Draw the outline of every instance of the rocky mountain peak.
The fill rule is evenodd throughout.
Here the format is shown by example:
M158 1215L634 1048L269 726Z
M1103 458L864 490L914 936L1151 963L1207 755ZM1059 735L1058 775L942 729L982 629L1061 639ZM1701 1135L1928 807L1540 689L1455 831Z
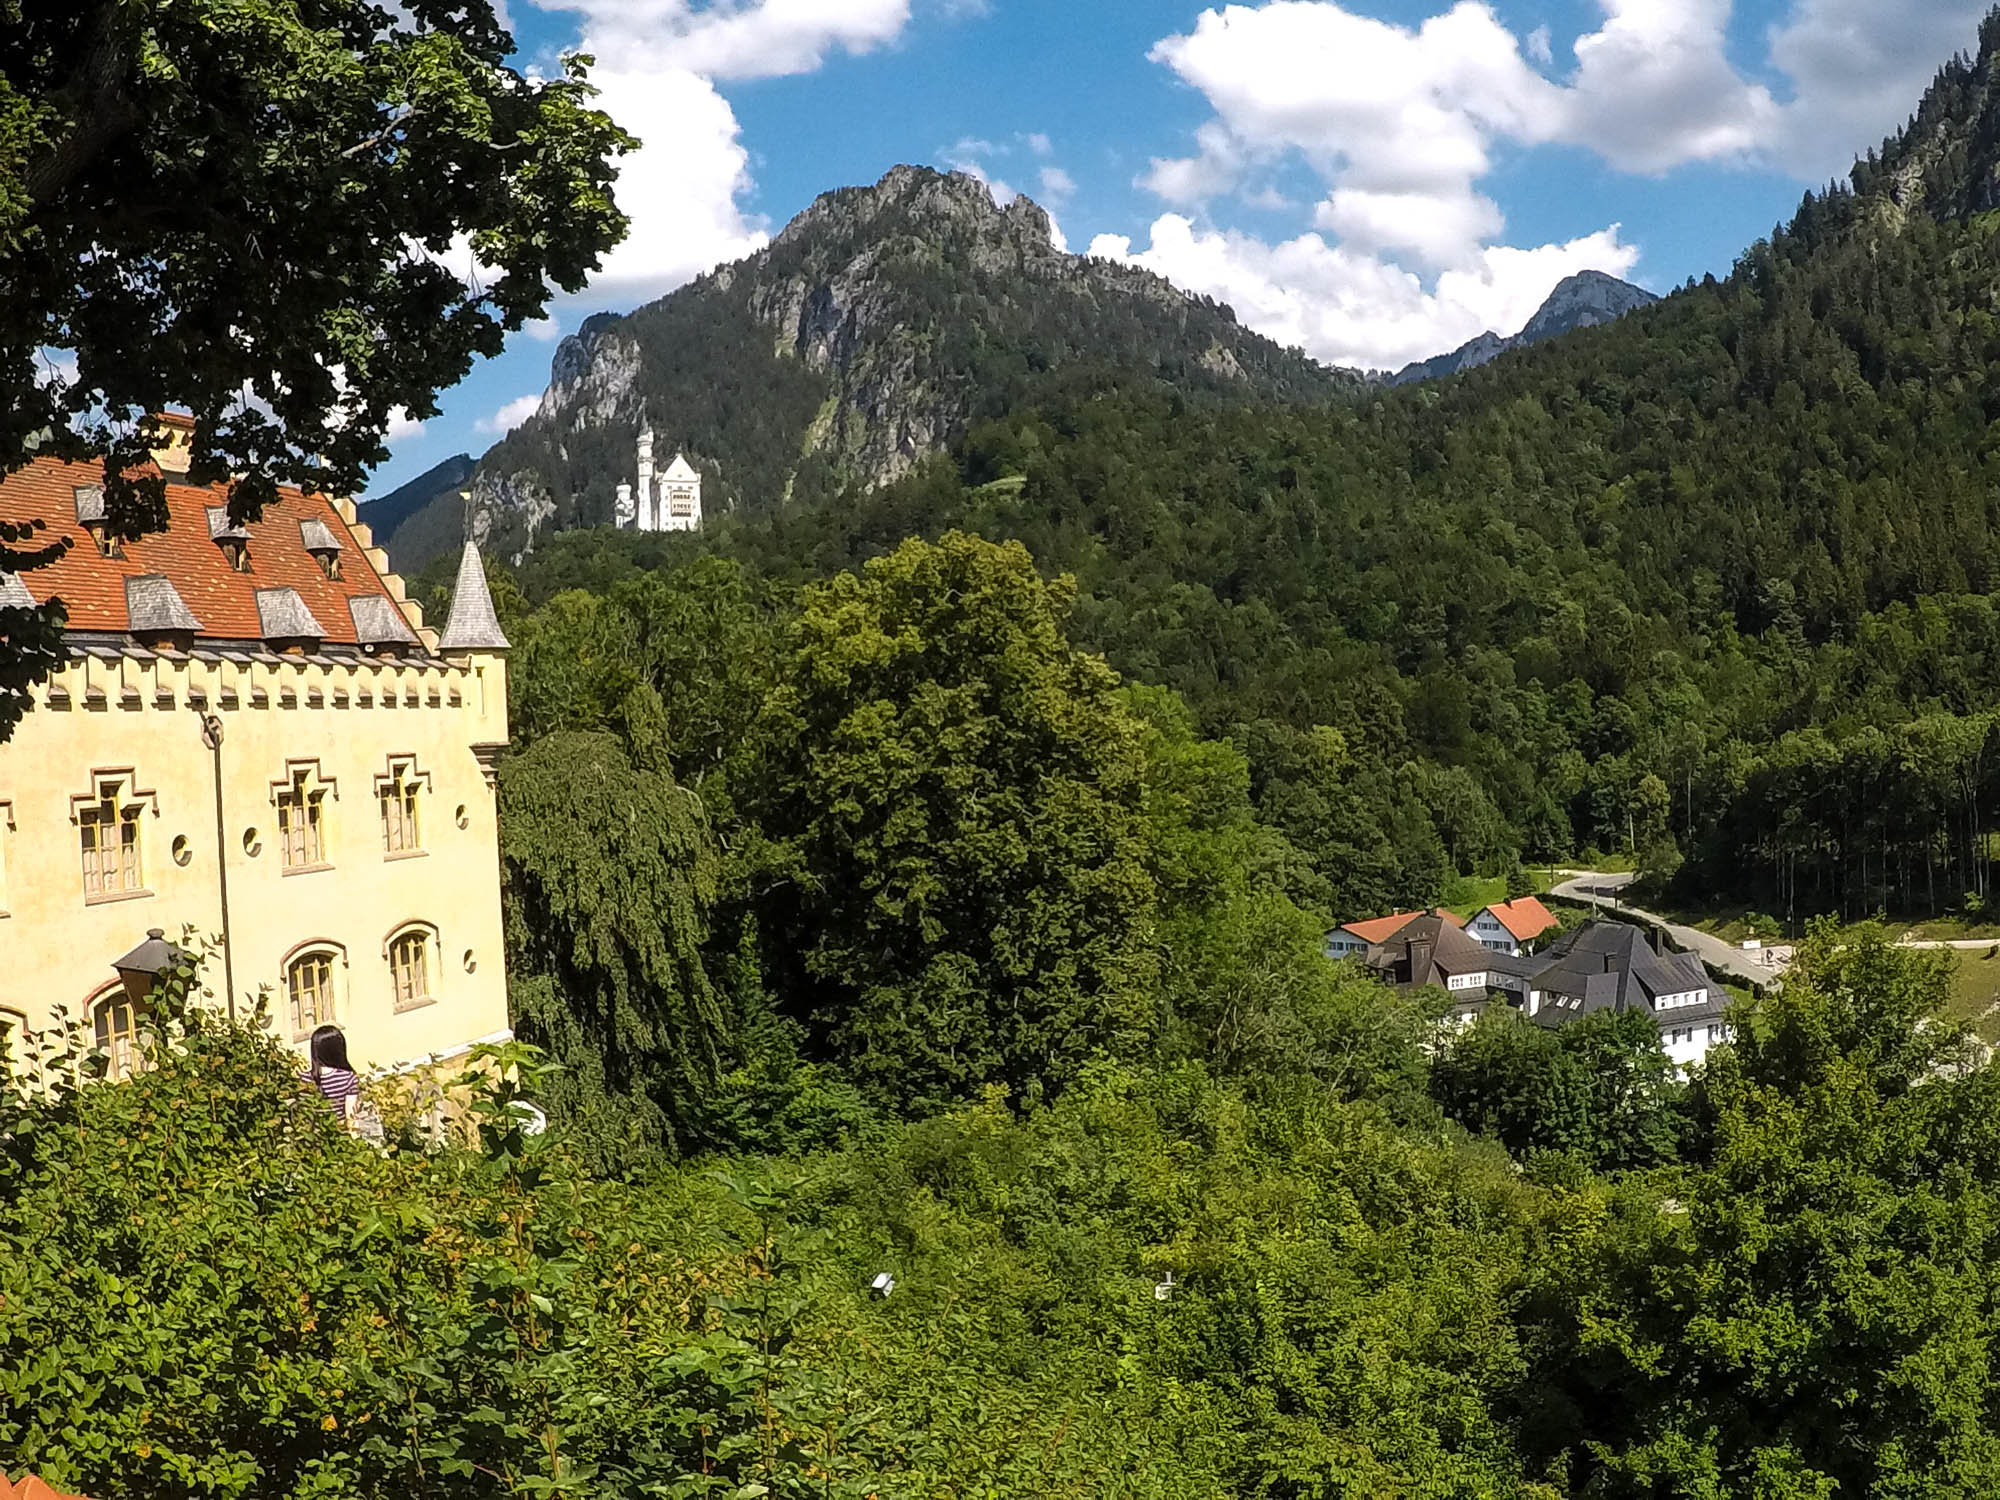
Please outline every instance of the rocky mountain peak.
M1533 343L1578 328L1608 322L1658 299L1650 292L1599 270L1585 270L1561 280L1516 337L1516 345Z
M1055 254L1051 222L1045 210L1026 197L1017 197L1004 207L997 203L988 184L968 174L905 164L892 167L876 184L827 191L789 222L772 243L773 252L872 234L913 232L933 238L981 238L1010 242L1018 249Z
M1598 270L1584 270L1561 280L1519 332L1506 338L1492 331L1483 332L1453 351L1409 365L1389 377L1389 384L1405 384L1442 377L1482 365L1513 349L1521 348L1582 328L1606 323L1659 300L1653 293Z

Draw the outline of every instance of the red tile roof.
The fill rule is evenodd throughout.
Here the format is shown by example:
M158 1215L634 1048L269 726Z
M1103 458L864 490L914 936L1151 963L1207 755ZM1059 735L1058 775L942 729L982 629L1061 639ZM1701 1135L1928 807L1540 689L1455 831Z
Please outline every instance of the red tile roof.
M33 549L64 536L73 546L55 562L23 572L21 580L38 603L57 595L66 603L70 630L126 632L127 628L126 579L163 573L201 624L201 637L256 641L261 635L257 591L293 588L324 629L326 642L358 643L348 599L359 596L394 597L327 496L285 488L248 529L251 572L235 572L222 546L212 539L206 510L226 503L226 487L167 483L168 529L122 544L123 558L104 557L76 515L75 489L102 483L98 465L38 459L0 483L0 520L19 522L41 519L46 528L15 547ZM304 545L301 524L314 519L329 529L341 545L341 580L329 580Z
M58 1493L38 1477L28 1476L17 1482L11 1482L0 1473L0 1500L83 1500L83 1497Z
M1530 896L1507 902L1491 904L1486 908L1507 930L1518 941L1528 941L1557 925L1557 920L1537 898Z
M1343 930L1360 938L1372 945L1384 942L1411 921L1426 913L1413 911L1395 913L1387 916L1344 924ZM1466 919L1439 907L1435 912L1456 927L1463 927Z

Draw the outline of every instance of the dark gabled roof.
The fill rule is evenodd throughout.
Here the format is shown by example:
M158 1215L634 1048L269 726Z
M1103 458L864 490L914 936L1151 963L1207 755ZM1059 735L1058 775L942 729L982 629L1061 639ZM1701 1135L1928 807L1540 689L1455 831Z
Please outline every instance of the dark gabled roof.
M1490 971L1499 955L1465 933L1450 914L1427 913L1402 924L1387 940L1371 946L1362 961L1392 983L1414 986L1445 983L1451 976Z
M1598 1009L1638 1010L1658 1018L1662 1025L1681 1025L1719 1017L1730 1002L1727 993L1713 984L1695 953L1656 951L1639 928L1620 921L1592 922L1561 938L1537 960L1532 982L1536 989L1581 1000L1581 1005L1557 1007L1552 1016L1546 1003L1536 1019L1556 1025ZM1661 1011L1656 1002L1663 996L1697 991L1705 992L1702 1002Z

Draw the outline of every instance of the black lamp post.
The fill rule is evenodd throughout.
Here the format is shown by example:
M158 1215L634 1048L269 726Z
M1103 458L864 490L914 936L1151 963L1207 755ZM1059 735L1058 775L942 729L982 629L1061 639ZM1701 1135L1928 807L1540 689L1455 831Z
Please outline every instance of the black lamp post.
M162 929L150 929L145 941L113 963L123 985L127 998L136 1008L148 1000L159 978L177 968L183 957L182 949L166 940Z

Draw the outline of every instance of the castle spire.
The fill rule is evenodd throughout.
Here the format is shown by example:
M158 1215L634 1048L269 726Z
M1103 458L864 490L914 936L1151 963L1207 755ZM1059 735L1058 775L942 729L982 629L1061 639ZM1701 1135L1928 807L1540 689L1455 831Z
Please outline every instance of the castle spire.
M482 560L476 544L468 536L461 558L447 620L438 642L440 651L505 650L511 646L499 623L486 578Z

